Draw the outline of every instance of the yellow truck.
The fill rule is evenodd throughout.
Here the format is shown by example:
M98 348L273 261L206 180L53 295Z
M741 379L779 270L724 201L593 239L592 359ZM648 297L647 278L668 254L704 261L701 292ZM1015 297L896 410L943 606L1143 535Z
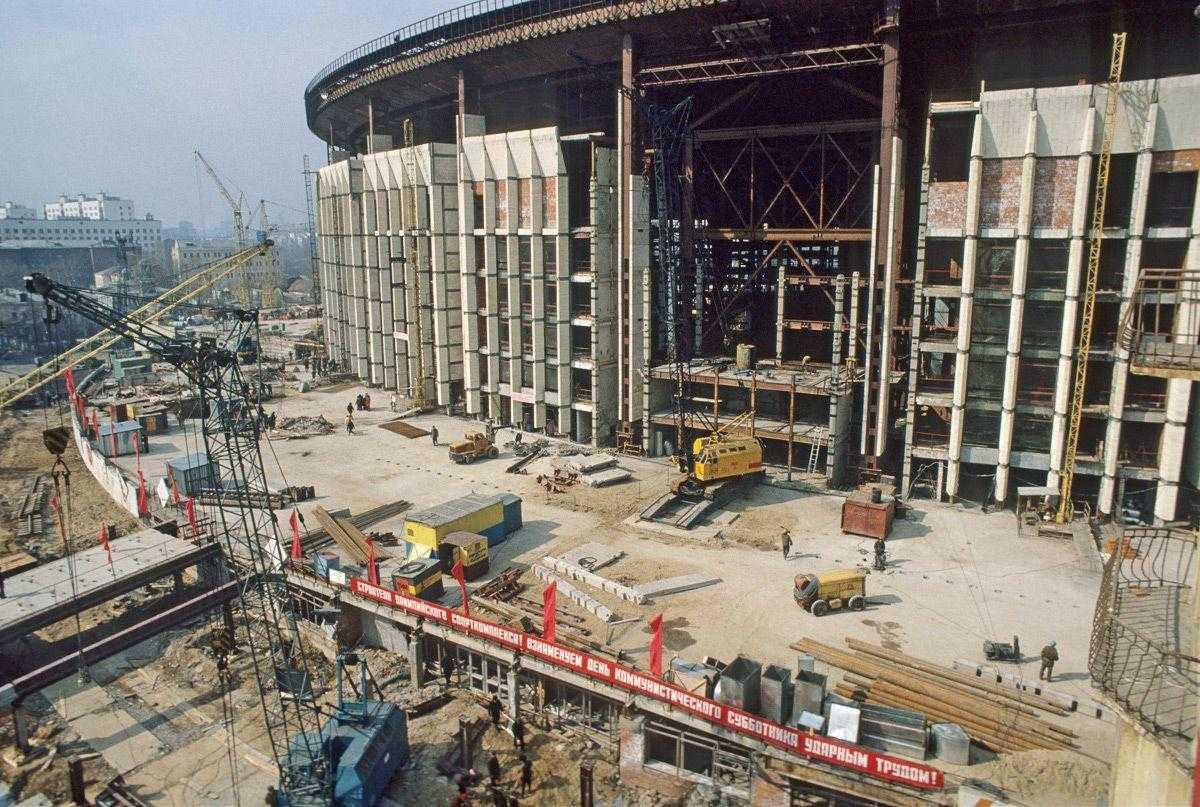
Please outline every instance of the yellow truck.
M794 577L794 598L798 605L816 616L823 616L832 609L848 608L854 611L861 611L866 607L865 584L866 572L855 569L851 570L836 570L818 573L801 573Z

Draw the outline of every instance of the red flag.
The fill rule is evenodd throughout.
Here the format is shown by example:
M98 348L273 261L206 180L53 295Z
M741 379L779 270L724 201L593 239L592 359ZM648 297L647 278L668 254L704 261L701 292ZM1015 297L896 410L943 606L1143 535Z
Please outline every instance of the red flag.
M112 555L110 545L108 538L108 527L103 523L101 523L99 534L100 543L106 552L108 563L111 567L113 563Z
M551 581L544 589L542 594L543 604L543 628L542 639L552 643L556 641L556 581Z
M662 624L663 616L660 614L650 620L649 625L652 632L652 636L649 647L650 655L650 670L651 674L658 677L662 677L662 649L663 639Z
M182 499L178 487L176 480L172 473L171 480L171 491L174 505L179 505Z
M465 572L460 558L454 564L451 571L452 576L456 579L459 585L462 597L463 613L469 617L469 611L468 596L465 581Z
M370 537L367 537L366 542L368 552L367 563L368 582L374 585L379 585L374 542Z
M198 536L199 532L195 514L195 505L194 500L190 495L186 501L185 511L192 531L193 538Z
M294 508L289 520L292 533L291 558L295 560L300 560L302 556L301 540L298 513Z
M66 368L64 376L67 391L69 396L74 396L76 388L76 385L73 370L73 365Z
M147 493L144 476L139 468L138 473L138 507L139 515L148 515L149 512L147 498Z

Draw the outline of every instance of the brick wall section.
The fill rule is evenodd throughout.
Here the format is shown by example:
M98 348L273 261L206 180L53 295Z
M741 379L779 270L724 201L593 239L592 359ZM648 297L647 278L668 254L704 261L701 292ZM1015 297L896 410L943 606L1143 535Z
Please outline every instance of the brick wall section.
M984 160L982 166L980 200L980 226L985 227L1015 227L1017 223L1022 169L1022 159Z
M640 717L621 718L618 728L619 734L619 775L623 784L655 791L670 799L682 799L692 790L693 784L677 777L644 767L644 718Z
M960 229L964 226L967 189L967 181L959 182L931 182L928 191L928 226L935 228L951 228Z
M776 772L767 771L761 766L756 766L751 788L751 807L787 807L791 804L789 780Z
M1066 229L1070 227L1073 210L1075 188L1078 165L1078 157L1064 157L1062 158L1038 158L1036 162L1032 206L1032 226L1059 229Z

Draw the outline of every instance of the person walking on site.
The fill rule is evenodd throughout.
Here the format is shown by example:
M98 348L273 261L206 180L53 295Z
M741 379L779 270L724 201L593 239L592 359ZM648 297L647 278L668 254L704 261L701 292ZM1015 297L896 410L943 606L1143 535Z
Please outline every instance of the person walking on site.
M1052 681L1052 673L1054 665L1059 659L1059 655L1056 646L1056 641L1051 641L1041 650L1040 657L1041 661L1039 673L1039 680L1045 679L1048 682Z
M348 413L345 420L347 435L353 435L354 431L354 422L352 414Z
M371 402L370 393L365 393L363 399L363 406L365 411L371 411Z
M488 712L494 728L499 728L502 711L502 706L500 701L496 695L493 695L488 705Z
M520 774L520 790L522 796L526 795L532 788L533 765L527 754L523 751L520 756L521 769Z
M348 403L346 407L347 415L349 416L353 414L354 408L354 403Z
M431 441L434 446L438 446L439 444L438 440L439 436L438 430L436 426L431 426L430 431Z
M451 686L451 678L455 668L454 658L450 652L445 652L442 656L440 662L440 667L445 681L445 685L447 689Z
M515 717L512 727L514 741L514 746L522 752L526 751L525 740L525 725L519 715Z
M873 569L880 571L884 571L886 567L886 542L881 538L877 538L873 545L874 555Z
M783 529L781 537L781 542L783 557L785 561L788 559L792 547L792 543L789 530Z
M497 787L501 776L501 768L499 760L494 749L488 758L487 765L489 776L492 787Z
M396 393L392 393L390 397L390 411L395 412L397 411L397 403L398 401Z

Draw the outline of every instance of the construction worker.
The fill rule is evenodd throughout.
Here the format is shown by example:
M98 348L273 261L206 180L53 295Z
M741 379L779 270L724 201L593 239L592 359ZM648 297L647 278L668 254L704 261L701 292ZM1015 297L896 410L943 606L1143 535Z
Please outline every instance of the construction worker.
M521 795L526 795L532 787L533 768L532 763L527 754L522 751L520 758L521 767L520 776L520 783Z
M396 394L392 393L390 397L390 411L395 412L397 411L398 399Z
M705 682L704 687L704 697L711 700L714 697L716 684L716 675L711 674L707 674L703 677Z
M440 661L440 668L444 678L446 688L450 688L452 675L455 669L455 662L452 654L448 649L443 654Z
M783 559L787 560L790 554L792 543L789 530L784 529L781 536L781 540Z
M347 434L352 435L354 432L354 422L352 414L348 413L346 417L346 428Z
M433 445L436 446L438 445L438 430L436 426L431 426L430 431L431 440Z
M363 405L364 411L371 411L371 401L370 394L366 393L363 397Z
M1048 682L1052 680L1052 673L1054 665L1059 659L1059 655L1056 646L1056 641L1050 641L1040 652L1041 663L1039 673L1039 680L1045 679Z
M501 775L501 768L500 763L495 751L493 750L487 761L487 767L491 784L494 788L498 786Z
M500 701L496 695L493 695L487 707L490 718L494 727L499 728L502 711L502 706Z
M513 722L512 729L514 740L514 746L522 752L525 752L525 725L518 714Z
M886 569L886 542L881 538L877 538L873 545L874 553L874 560L873 567L875 570L882 571Z
M352 415L352 414L354 410L354 404L352 403L348 403L346 407L347 415Z

